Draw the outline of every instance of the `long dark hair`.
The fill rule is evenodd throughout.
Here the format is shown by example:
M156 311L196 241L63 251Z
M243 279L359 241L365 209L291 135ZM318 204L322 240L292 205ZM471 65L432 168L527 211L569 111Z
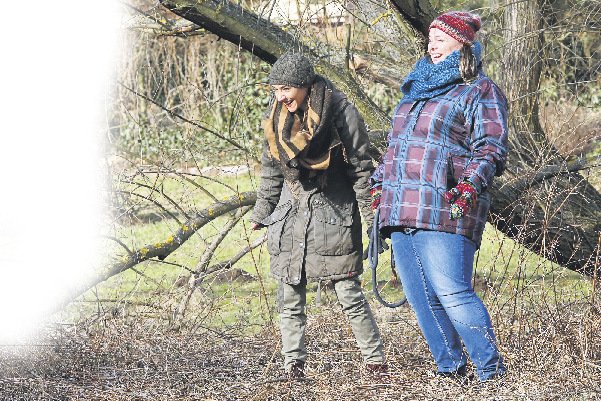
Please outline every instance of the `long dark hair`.
M471 82L477 77L478 73L478 64L477 60L472 51L471 44L464 43L460 51L460 64L459 68L461 76L465 82Z

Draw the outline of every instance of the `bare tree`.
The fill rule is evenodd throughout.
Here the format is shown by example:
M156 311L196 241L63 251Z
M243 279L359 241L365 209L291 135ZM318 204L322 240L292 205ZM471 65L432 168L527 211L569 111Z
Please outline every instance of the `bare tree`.
M545 258L575 271L591 276L598 274L601 221L601 196L579 172L598 166L598 161L583 159L567 162L547 140L538 118L538 88L542 67L542 55L539 50L543 41L541 5L537 0L509 4L506 8L503 69L506 73L503 83L511 103L512 153L508 173L496 181L491 189L493 201L489 221L502 232ZM361 111L372 130L373 140L382 147L382 133L390 125L387 116L366 94L358 81L367 77L371 79L384 70L372 69L372 75L348 68L348 49L311 45L305 34L291 27L285 30L260 15L245 9L239 5L223 0L209 0L202 2L187 0L162 0L162 6L190 22L184 24L161 20L158 29L161 34L181 35L183 25L186 32L199 33L202 28L230 42L269 63L273 63L282 52L290 48L301 49L315 61L318 70L329 77L348 94ZM161 196L175 211L160 205L152 196L132 195L149 200L162 208L164 215L178 222L179 228L175 234L156 243L131 250L125 246L127 255L81 286L75 296L95 285L140 263L154 258L163 260L190 238L198 229L218 216L244 208L254 203L254 194L247 193L222 202L213 197L216 205L190 215L154 184L146 185L147 189ZM393 14L411 27L411 31L386 28L386 32L408 42L401 37L411 32L415 44L423 43L423 35L435 13L428 0L392 1L387 7L359 2L354 9L355 16L382 23L379 17ZM191 279L187 297L177 309L183 312L200 276L209 272L230 268L241 256L209 266L213 252L223 237L209 246L195 269L189 269ZM224 139L235 148L247 152L243 144L225 137L218 132L195 122L162 105L157 96L151 98L123 85L124 89L135 94L142 104L155 104L169 116ZM366 54L369 63L389 62L375 55ZM401 76L387 76L383 81L399 83ZM249 252L257 245L248 243L243 252ZM163 95L177 97L167 87ZM373 148L374 158L378 157L380 150ZM226 226L234 226L236 220Z
M544 2L537 0L528 0L520 2L510 2L505 9L504 24L505 42L501 66L505 72L503 86L511 105L511 116L510 120L512 153L509 174L503 180L492 207L493 219L499 229L543 256L573 270L579 271L592 276L599 265L599 244L601 229L601 196L580 173L587 163L579 161L570 165L554 146L547 140L539 119L539 92L541 73L543 69L544 33L543 13ZM509 191L516 195L507 198Z
M505 67L508 73L504 83L512 108L511 119L513 147L509 173L491 188L493 202L490 220L498 229L540 255L572 270L592 276L599 267L599 241L601 229L601 196L577 171L597 166L581 162L570 165L563 160L546 140L538 119L537 87L541 69L540 54L542 4L535 0L509 4L507 8L505 23L506 38ZM314 47L310 49L304 43L300 34L285 31L266 19L229 1L210 0L199 3L189 0L162 0L161 4L174 13L251 52L270 64L287 48L302 48L305 53L312 56L319 71L324 72L351 97L372 129L386 129L390 122L372 101L366 97L352 74L339 65L332 64ZM418 32L425 33L430 22L435 13L428 0L393 1L394 9ZM539 157L551 154L555 157Z

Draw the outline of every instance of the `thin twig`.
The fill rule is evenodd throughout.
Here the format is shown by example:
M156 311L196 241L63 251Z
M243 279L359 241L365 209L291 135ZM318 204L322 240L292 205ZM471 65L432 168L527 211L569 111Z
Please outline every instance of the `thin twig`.
M152 103L168 113L170 116L178 118L185 122L212 134L221 139L224 140L251 156L255 161L259 162L259 160L255 157L253 153L235 141L222 135L217 132L206 127L198 123L188 119L172 110L157 102L153 99L145 95L138 92L119 81L119 85L120 85L134 94Z

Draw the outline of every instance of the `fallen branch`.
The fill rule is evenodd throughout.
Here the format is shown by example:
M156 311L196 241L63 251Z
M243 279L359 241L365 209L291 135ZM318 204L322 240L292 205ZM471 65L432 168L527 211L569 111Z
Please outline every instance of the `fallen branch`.
M246 50L266 62L273 64L281 54L287 50L294 49L302 52L312 59L318 72L327 75L349 98L362 114L367 124L373 129L384 129L390 126L390 120L374 102L370 99L342 65L335 65L326 61L326 55L318 54L319 49L312 50L301 40L298 32L286 31L259 15L250 10L245 9L232 1L210 0L200 2L192 0L158 0L162 5L175 14L206 29L216 35ZM340 49L340 53L344 53L344 49ZM345 60L344 55L340 60Z
M198 279L194 281L193 285L196 286L202 281L202 279L210 274L223 270L229 269L243 257L251 251L265 242L267 238L266 234L258 239L249 246L244 248L237 254L229 260L217 263L207 268Z
M511 183L513 191L521 192L530 187L533 187L539 185L545 181L555 178L562 175L567 175L590 169L601 167L601 157L596 157L580 158L572 162L559 165L555 164L545 166L539 170L524 174L523 172L519 171L514 172L516 177L522 177L518 180Z
M66 305L91 288L122 272L127 270L145 261L155 258L164 259L176 250L201 228L205 225L217 218L232 211L242 207L254 205L256 201L256 192L244 192L229 198L223 201L215 203L204 209L195 216L184 223L177 232L163 241L154 244L150 244L134 251L130 254L122 256L121 260L108 267L105 271L89 278L68 294L55 306L57 310L62 308Z

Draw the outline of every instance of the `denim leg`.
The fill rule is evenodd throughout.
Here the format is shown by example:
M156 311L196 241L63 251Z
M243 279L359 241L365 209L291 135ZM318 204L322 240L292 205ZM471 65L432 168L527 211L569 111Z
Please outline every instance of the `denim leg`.
M498 351L490 317L483 303L473 290L472 283L473 260L476 247L475 243L462 235L449 233L420 230L414 234L414 245L421 258L423 270L452 324L461 337L469 355L476 366L478 374L481 380L485 380L505 370L501 357Z
M358 277L339 280L334 282L334 286L338 300L349 321L353 331L354 336L362 354L365 363L372 364L381 364L385 362L385 358L380 333L369 304L364 296Z
M296 361L305 362L306 358L305 336L306 318L305 308L306 302L306 280L303 280L299 285L291 285L281 282L278 288L277 299L278 307L280 314L280 328L282 340L282 354L284 358L284 366L286 370Z
M396 268L402 283L404 294L415 313L420 327L440 372L452 372L466 365L466 355L464 354L460 337L443 308L424 271L420 256L413 244L413 234L407 234L400 232L394 232L391 236Z

